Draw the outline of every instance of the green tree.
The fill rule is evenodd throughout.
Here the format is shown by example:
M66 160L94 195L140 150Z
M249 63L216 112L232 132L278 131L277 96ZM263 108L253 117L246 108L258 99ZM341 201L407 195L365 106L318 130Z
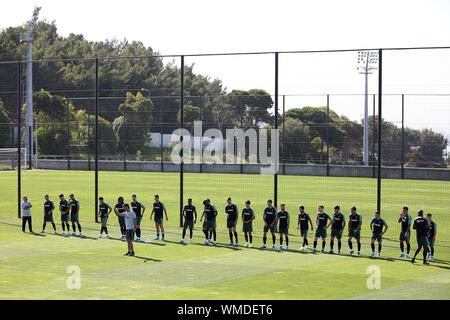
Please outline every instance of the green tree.
M304 125L304 123L299 120L291 118L286 118L284 125L284 145L283 142L283 131L281 131L280 138L281 152L282 160L289 162L302 163L307 163L307 156L310 150L309 128Z

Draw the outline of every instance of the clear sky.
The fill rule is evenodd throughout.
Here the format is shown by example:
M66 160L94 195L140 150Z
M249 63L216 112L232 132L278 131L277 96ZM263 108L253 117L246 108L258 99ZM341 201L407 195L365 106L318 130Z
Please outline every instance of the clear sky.
M213 0L115 1L92 1L22 0L18 1L2 1L0 5L0 28L21 25L30 19L34 5L42 6L40 17L57 23L59 34L81 33L89 40L119 39L138 40L162 54L174 54L322 49L427 46L450 46L450 0L379 0L375 1L331 0L297 1L235 0L217 1ZM364 89L363 77L356 69L356 53L326 54L280 55L279 93L288 95L307 94L343 93L362 94ZM383 57L383 93L450 93L450 50L441 51L386 52ZM244 56L242 57L186 58L186 63L195 63L195 71L222 80L228 89L262 88L274 94L274 56ZM405 100L406 124L412 127L432 127L450 137L450 96L407 96ZM356 121L362 118L363 112L363 98L356 96L330 96L330 107ZM383 116L390 121L401 121L401 97L387 96L384 100ZM287 108L309 105L325 105L325 97L317 96L297 97L289 96L285 98ZM377 72L369 77L370 92L377 92Z

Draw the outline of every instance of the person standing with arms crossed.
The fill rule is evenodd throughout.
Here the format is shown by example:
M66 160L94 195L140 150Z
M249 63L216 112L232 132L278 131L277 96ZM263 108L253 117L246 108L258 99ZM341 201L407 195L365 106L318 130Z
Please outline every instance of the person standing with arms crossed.
M66 234L65 228L67 227L67 235L69 235L70 227L68 222L69 220L69 203L65 198L63 194L60 194L59 196L60 200L59 209L61 214L61 218L62 230L63 230L61 234Z
M319 211L317 215L316 222L316 231L314 239L314 243L313 252L316 252L317 241L319 237L322 239L322 248L321 253L324 253L326 243L327 231L328 228L331 224L331 218L328 213L324 212L324 207L323 205L319 205L318 210ZM329 223L327 222L330 221Z
M263 230L263 245L259 248L262 249L266 249L267 233L270 229L272 236L273 243L272 248L273 250L275 248L276 238L275 233L276 229L275 226L277 219L277 210L276 208L272 206L272 200L271 199L267 200L267 207L264 209L263 216L264 225Z
M398 223L401 223L401 230L399 239L400 241L400 245L401 253L399 257L399 258L406 257L404 258L409 258L410 248L410 243L411 215L409 215L408 211L408 207L404 206L401 214L398 220ZM404 242L406 242L407 246L407 252L405 256L404 252Z
M299 249L302 250L308 247L308 241L307 237L308 233L308 221L313 232L314 228L309 214L305 212L304 207L302 204L299 208L298 221L297 230L301 229L300 230L300 234L302 238L303 236L303 243L301 248Z
M252 223L255 218L255 214L253 209L250 206L251 202L248 199L245 203L245 208L243 208L242 212L243 230L246 242L245 246L248 247L252 247L252 231L253 233Z
M53 226L54 232L52 233L56 234L56 227L53 218L53 211L55 208L53 201L50 200L48 195L47 194L43 197L45 198L44 207L44 218L43 227L41 233L43 233L45 232L46 222L51 222L52 226Z
M353 255L354 252L352 244L352 240L353 236L356 240L358 249L357 253L358 257L360 255L361 245L360 238L360 234L362 222L362 218L361 214L357 213L357 211L356 207L352 207L351 210L351 214L349 215L348 234L348 243L350 250L350 255Z
M124 217L126 232L126 236L128 247L128 252L124 255L127 256L135 256L134 248L133 246L134 232L136 231L137 223L136 215L131 209L130 211L130 206L126 203L124 203L123 206L124 211L120 213L116 210L116 215L120 217Z
M29 202L28 198L25 194L23 197L23 202L21 203L22 211L22 230L25 234L25 229L27 222L28 224L28 225L30 233L33 233L32 228L31 208L32 206L31 202Z

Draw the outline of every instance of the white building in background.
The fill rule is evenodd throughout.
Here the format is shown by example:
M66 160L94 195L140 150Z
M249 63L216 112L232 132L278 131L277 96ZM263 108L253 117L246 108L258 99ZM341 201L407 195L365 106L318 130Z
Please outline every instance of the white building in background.
M214 138L206 137L195 137L191 135L191 139L193 147L193 150L203 150L208 144L210 147L221 146L225 149L227 144L227 139ZM150 134L151 140L145 145L150 147L161 148L161 136L162 138L162 146L167 147L172 144L171 140L172 134L162 134L155 132ZM202 148L199 146L202 145Z

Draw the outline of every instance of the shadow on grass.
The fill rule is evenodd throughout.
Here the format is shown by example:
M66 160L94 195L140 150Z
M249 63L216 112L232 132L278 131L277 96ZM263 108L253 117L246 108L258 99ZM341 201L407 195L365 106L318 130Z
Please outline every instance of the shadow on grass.
M132 257L135 258L139 259L144 260L144 263L149 261L152 262L161 262L163 261L159 259L155 259L146 257L136 256L136 255Z

